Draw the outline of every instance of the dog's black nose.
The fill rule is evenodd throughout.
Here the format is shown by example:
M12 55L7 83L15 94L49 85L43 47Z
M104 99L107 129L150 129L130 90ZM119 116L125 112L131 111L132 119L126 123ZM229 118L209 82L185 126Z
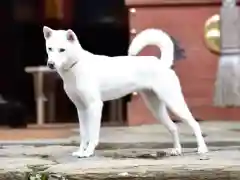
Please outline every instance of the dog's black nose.
M50 69L54 69L55 67L53 62L48 62L47 65Z

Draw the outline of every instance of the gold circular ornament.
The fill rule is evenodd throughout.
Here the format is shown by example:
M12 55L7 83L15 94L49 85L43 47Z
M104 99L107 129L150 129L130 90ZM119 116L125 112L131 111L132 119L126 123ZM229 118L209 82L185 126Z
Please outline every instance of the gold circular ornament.
M211 51L218 54L220 53L220 34L220 18L219 14L216 14L207 19L206 23L205 21L204 32L204 37L207 48Z

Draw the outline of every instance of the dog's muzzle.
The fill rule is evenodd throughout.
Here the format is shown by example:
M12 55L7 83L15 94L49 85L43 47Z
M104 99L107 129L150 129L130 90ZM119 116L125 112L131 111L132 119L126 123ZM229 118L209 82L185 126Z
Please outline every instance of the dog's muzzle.
M50 69L55 69L55 65L54 62L48 62L47 65Z

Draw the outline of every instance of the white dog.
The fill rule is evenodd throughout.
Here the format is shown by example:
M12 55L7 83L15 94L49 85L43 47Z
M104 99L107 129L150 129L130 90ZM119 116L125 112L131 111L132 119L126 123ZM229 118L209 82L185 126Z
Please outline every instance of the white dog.
M161 59L149 56L128 56L110 57L102 55L95 55L83 49L80 44L75 33L71 30L54 30L44 26L43 31L46 42L46 49L48 56L48 60L47 64L49 68L56 69L63 80L66 93L70 99L76 106L80 123L81 143L79 149L71 155L81 157L89 157L93 155L96 147L99 142L99 138L103 101L113 100L121 97L133 92L139 92L144 99L149 108L155 116L170 132L173 137L173 146L172 155L180 155L182 151L177 128L175 124L170 119L167 111L167 107L184 121L189 124L193 130L197 140L198 146L198 153L206 153L208 150L203 137L199 124L195 121L186 104L183 96L178 78L175 73L170 67L173 62L173 56L174 50L172 41L166 33L160 30L148 29L139 34L133 41L129 49L129 55L136 55L145 46L149 44L156 44L161 50Z

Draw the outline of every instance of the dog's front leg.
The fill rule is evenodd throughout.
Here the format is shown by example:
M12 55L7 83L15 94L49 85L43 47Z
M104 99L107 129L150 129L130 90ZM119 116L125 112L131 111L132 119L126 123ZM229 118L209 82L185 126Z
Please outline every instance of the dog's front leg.
M88 128L88 122L85 118L84 116L85 112L82 109L82 107L77 107L77 110L79 122L80 138L81 139L80 143L80 147L79 147L78 151L72 153L72 156L81 157L82 157L85 155L83 154L88 145L89 141Z
M90 104L83 112L81 112L85 121L87 121L87 136L89 139L87 147L84 150L80 157L89 157L94 155L94 153L95 149L99 142L100 129L101 125L101 118L102 114L103 102L101 101L95 101L95 102Z

